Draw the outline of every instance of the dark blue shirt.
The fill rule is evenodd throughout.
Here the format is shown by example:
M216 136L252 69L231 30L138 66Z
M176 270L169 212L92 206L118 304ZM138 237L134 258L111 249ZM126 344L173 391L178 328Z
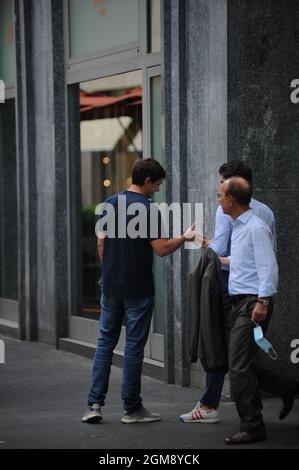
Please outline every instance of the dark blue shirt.
M107 199L105 204L110 204L114 207L115 215L115 237L108 234L104 240L104 244L102 266L102 292L106 295L120 295L129 298L144 298L154 296L153 263L153 250L151 245L151 241L160 237L160 228L155 237L150 231L150 207L154 206L159 218L159 228L161 221L159 211L153 203L147 198L141 194L130 191L124 191L124 192L116 194ZM146 217L146 232L145 237L130 238L128 235L123 238L119 236L120 224L118 216L119 206L123 207L120 210L126 230L130 225L130 221L136 217L138 213L132 210L133 214L127 215L128 207L135 203L140 203L145 214L143 219L144 223ZM125 196L125 207L121 206L119 196ZM136 227L139 231L139 223Z

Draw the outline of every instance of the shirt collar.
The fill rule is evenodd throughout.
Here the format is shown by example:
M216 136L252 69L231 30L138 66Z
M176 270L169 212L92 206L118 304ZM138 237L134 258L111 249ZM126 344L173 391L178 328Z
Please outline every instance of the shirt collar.
M252 216L253 214L253 209L249 209L249 210L240 215L235 221L235 222L239 221L243 223L245 225Z

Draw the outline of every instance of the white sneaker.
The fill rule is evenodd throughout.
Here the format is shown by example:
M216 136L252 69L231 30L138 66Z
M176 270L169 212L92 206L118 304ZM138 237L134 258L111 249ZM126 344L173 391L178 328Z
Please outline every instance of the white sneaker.
M219 419L217 410L205 410L201 408L201 404L199 401L194 408L188 413L184 414L180 416L180 421L184 423L197 423L195 422L201 423L210 424L219 422Z

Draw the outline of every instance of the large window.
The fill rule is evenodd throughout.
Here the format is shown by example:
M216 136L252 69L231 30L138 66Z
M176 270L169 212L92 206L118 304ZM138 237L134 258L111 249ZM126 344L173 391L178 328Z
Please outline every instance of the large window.
M15 58L14 41L13 0L1 0L0 5L0 313L1 321L6 320L18 323L18 221L17 212L18 208L17 191L16 139L16 127L14 91L15 79Z
M1 0L0 5L0 79L4 81L6 86L10 86L14 84L15 80L14 55L14 38L13 15L13 0Z
M113 194L127 189L131 182L132 167L136 159L151 156L163 164L161 124L162 120L161 93L161 0L65 0L65 11L67 66L67 80L69 87L70 134L69 151L71 244L70 294L71 294L69 332L71 338L89 343L96 343L98 335L98 325L97 320L100 314L99 305L100 288L97 284L101 276L101 267L97 248L95 207ZM155 308L150 337L145 349L145 357L162 362L164 358L164 326L166 310L166 299L165 268L163 260L154 257L154 272L156 288ZM123 351L125 332L123 330L116 349ZM165 201L165 189L161 189L154 201Z
M110 195L127 189L131 182L131 173L134 162L142 156L142 73L138 71L107 78L80 83L81 148L81 201L82 239L83 315L96 319L99 312L99 289L97 282L101 275L100 262L97 250L97 242L95 234L95 212L96 206L107 199Z
M150 23L149 52L160 52L161 48L161 0L150 0L149 4L150 6L150 13L149 17L150 19Z

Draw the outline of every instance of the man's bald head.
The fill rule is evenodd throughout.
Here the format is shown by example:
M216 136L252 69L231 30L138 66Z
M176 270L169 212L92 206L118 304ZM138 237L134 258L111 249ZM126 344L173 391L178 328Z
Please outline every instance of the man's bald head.
M229 196L229 195L233 197L238 205L242 207L245 207L249 205L252 197L252 186L248 181L243 178L239 177L233 177L224 181L222 188L226 195Z

